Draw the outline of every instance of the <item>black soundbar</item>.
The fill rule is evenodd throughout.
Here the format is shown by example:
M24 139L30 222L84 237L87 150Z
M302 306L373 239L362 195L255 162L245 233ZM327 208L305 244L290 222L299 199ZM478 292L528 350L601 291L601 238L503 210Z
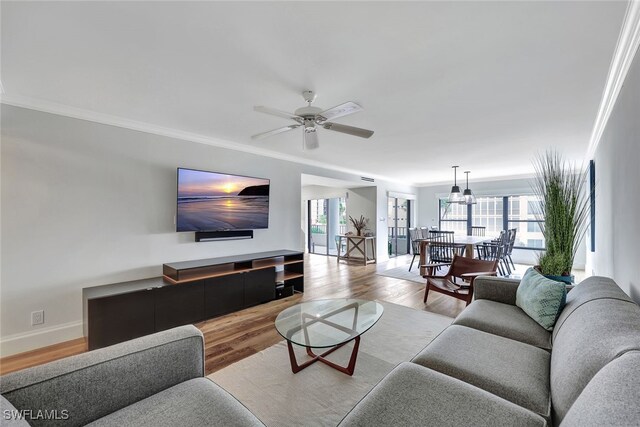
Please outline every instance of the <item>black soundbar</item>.
M249 239L253 239L253 230L230 230L226 231L197 232L195 232L195 241L199 242L226 240Z

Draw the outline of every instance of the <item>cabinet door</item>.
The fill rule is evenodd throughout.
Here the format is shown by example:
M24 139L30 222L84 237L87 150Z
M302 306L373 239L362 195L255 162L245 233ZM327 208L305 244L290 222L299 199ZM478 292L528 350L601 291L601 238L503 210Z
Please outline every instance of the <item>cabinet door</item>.
M154 289L155 299L155 325L156 331L160 331L183 325L192 324L204 320L204 281L166 286L160 288Z
M275 299L275 281L276 277L275 268L267 268L265 269L254 270L244 274L245 278L245 306L251 306L270 301Z
M244 274L238 273L205 280L204 289L205 311L205 317L210 318L242 309L244 306L244 297L243 278Z
M92 350L104 347L156 332L155 331L154 317L154 290L142 290L134 292L88 300L88 349Z

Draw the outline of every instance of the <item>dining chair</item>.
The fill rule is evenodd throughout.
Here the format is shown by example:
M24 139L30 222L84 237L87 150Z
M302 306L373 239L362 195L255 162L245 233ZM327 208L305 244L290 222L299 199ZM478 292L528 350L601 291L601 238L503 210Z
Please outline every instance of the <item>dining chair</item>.
M474 280L480 276L495 276L498 265L498 260L482 260L455 255L450 264L427 264L427 275L423 277L427 278L424 300L425 304L428 297L429 291L434 291L465 301L468 306L473 297L473 288ZM448 266L447 273L441 276L434 274L437 267Z
M515 243L517 231L517 228L513 228L509 230L510 234L509 235L509 244L506 252L505 257L511 264L515 272L515 265L512 259L511 255L513 251Z
M411 263L409 269L411 271L415 258L420 256L420 239L423 239L423 234L421 229L417 228L412 228L408 230L411 243L411 247L413 255Z
M510 231L502 230L498 238L488 242L484 242L480 245L477 246L478 258L482 260L492 261L495 260L498 262L497 268L498 272L501 276L507 276L511 274L511 268L507 261L506 255L509 245Z
M485 226L473 226L471 227L472 231L472 236L478 236L482 237L485 236L486 228Z
M465 245L456 245L454 241L454 231L429 230L429 260L433 263L451 263L455 255L464 255Z

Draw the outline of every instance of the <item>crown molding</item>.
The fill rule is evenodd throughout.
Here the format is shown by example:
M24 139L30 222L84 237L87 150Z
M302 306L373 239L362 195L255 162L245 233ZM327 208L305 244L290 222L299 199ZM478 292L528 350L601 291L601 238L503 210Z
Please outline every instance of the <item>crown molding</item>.
M523 174L517 174L507 175L488 177L474 178L470 183L469 187L472 188L474 183L492 182L496 182L512 180L526 179L530 179L535 177L535 173L527 173ZM443 181L425 182L414 185L419 188L426 187L433 187L446 185L450 187L453 183L453 179L448 181Z
M589 143L586 156L587 160L593 159L595 152L600 141L631 65L640 45L640 0L630 0L625 15L607 78L601 101L592 132Z
M323 162L308 159L271 150L263 149L222 139L134 120L52 102L18 95L8 95L3 92L0 96L0 103L8 105L78 119L132 130L192 142L253 154L334 171L356 175L355 180L359 181L361 176L369 176L378 180L411 185L415 184L384 176L372 174L368 172L342 167Z

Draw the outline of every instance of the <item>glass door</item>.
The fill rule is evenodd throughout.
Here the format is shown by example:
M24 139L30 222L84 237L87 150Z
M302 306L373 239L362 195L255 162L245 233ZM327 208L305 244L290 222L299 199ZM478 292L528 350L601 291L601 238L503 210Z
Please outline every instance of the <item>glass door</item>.
M393 257L410 253L410 243L408 235L408 230L411 226L411 201L403 198L394 198L390 197L388 200L388 217L387 221L388 227L388 246L389 256Z
M345 198L332 198L330 199L316 199L308 201L308 249L310 253L335 256L337 255L337 236L346 233L346 202Z

